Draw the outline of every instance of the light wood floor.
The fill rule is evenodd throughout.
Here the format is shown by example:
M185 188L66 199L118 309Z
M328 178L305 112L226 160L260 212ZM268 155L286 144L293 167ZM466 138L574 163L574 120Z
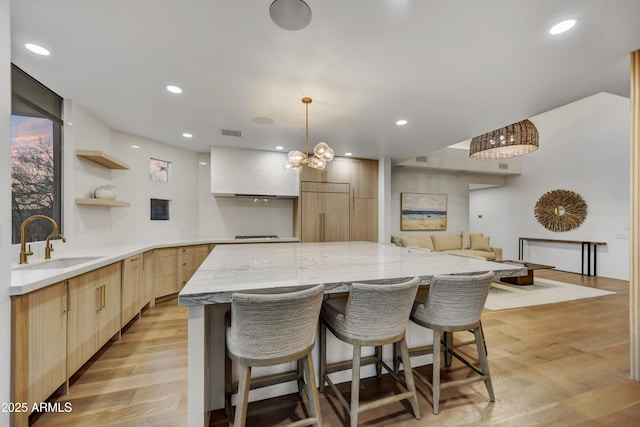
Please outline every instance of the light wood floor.
M361 414L360 425L375 426L612 426L640 426L640 384L629 379L629 351L628 282L553 271L537 271L536 276L615 291L614 295L535 307L483 313L483 321L497 402L490 403L483 383L444 391L438 416L431 413L431 394L424 385L418 383L421 420L414 420L402 402ZM130 325L120 340L111 343L97 355L74 377L68 394L54 399L63 402L71 402L74 411L67 413L46 413L32 417L32 425L38 427L107 425L118 426L187 426L187 312L172 299L145 311L142 318ZM303 407L294 395L249 404L248 426L284 425L302 415ZM345 415L327 388L321 399L322 413L326 426L345 426ZM394 388L393 382L385 378L364 380L361 393L362 399L387 393ZM464 376L468 372L455 362L447 375L451 377ZM224 416L220 411L212 414L211 426L224 426ZM418 368L429 376L430 366Z

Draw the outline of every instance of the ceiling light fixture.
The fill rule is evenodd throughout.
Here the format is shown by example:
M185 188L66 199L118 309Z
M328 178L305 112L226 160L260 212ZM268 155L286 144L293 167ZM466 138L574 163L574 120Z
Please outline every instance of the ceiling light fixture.
M345 156L351 156L354 154L351 152L347 152L346 151Z
M285 148L282 146L276 146L275 149L278 150L282 150Z
M168 85L167 87L166 85L166 90L172 93L178 94L182 93L182 89L180 87L173 85Z
M194 136L190 133L184 133L181 135L185 138L191 138Z
M306 27L310 22L312 13L309 6L303 0L274 0L270 6L269 11L272 21L279 27L285 30L292 31L300 30Z
M50 51L45 48L41 46L34 44L28 43L24 45L28 50L39 55L46 56L50 55Z
M557 35L565 32L569 30L575 26L578 20L574 19L569 19L558 23L552 27L549 31L549 34L553 35Z
M538 143L539 137L538 132L534 124L529 120L524 120L473 138L470 145L470 157L476 159L502 159L530 153L538 149Z
M312 101L312 98L305 97L301 101L305 104L306 112L306 132L305 136L306 144L306 151L305 153L298 151L290 151L288 154L288 158L283 166L285 170L300 173L303 165L316 169L322 170L326 168L326 163L332 161L334 157L334 152L326 143L322 142L318 143L314 148L313 156L309 157L309 143L308 110L309 105Z
M402 126L407 124L408 123L407 120L401 119L396 122L396 125Z

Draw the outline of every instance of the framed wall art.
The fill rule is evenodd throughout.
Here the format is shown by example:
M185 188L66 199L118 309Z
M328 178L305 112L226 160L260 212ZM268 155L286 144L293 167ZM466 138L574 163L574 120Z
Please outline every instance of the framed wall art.
M401 193L401 231L447 230L447 194Z

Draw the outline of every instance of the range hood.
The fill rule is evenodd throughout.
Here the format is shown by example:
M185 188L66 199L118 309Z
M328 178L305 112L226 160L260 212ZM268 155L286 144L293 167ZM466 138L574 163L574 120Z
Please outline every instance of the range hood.
M250 198L255 199L294 198L299 196L299 175L285 171L283 165L287 157L286 153L225 147L211 147L211 192L216 196Z

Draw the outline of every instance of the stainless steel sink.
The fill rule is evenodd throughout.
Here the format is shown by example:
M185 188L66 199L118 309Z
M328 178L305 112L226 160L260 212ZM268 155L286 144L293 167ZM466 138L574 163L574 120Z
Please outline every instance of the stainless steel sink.
M17 270L29 270L52 269L62 269L71 267L97 259L101 257L77 257L73 258L69 257L70 258L64 258L54 259L39 263L29 264L16 266L14 269Z

